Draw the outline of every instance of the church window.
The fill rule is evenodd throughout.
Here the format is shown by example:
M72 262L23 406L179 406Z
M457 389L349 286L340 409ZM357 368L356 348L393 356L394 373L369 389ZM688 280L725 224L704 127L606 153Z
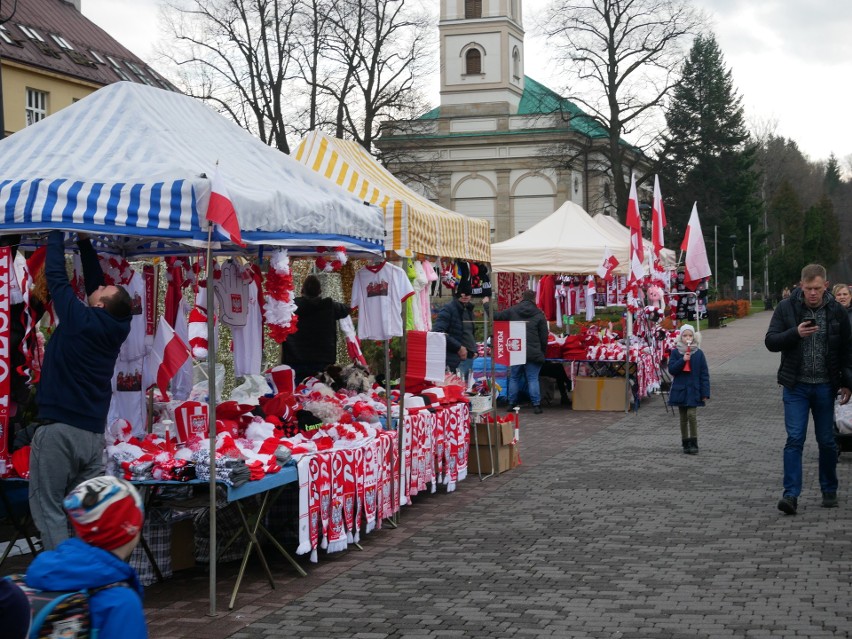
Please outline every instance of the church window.
M482 59L481 52L475 48L470 48L465 55L465 72L467 75L476 74L482 74Z
M482 0L465 0L465 18L467 19L482 18Z

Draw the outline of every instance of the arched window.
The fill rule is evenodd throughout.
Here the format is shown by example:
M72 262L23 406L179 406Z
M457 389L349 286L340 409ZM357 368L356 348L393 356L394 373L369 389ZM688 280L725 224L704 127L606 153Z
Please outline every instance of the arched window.
M518 47L514 47L512 55L513 65L513 75L515 79L520 79L521 75L521 64L519 48Z
M475 48L470 48L465 55L465 73L469 75L474 74L482 74L482 59L481 52Z
M482 18L482 0L465 0L465 18L467 19Z

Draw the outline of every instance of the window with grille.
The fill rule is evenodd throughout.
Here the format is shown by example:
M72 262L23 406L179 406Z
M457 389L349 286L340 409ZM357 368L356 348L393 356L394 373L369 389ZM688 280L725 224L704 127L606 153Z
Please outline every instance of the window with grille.
M43 91L27 88L26 93L26 122L27 126L34 124L39 121L44 119L47 115L47 109L48 93Z
M482 18L482 0L465 0L465 19Z
M481 53L477 48L472 48L465 53L465 73L469 75L472 74L482 74L482 64Z

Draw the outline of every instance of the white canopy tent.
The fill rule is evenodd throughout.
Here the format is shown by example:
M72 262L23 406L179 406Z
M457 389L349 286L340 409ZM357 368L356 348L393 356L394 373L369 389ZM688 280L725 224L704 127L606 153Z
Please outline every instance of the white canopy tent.
M491 246L493 271L538 274L554 273L593 274L601 264L607 247L620 262L615 272L621 274L627 273L627 244L615 245L616 237L603 231L582 207L569 201L546 218L518 236Z
M245 243L293 247L343 246L354 252L381 253L384 248L384 219L380 209L370 206L254 136L192 97L139 84L121 81L104 88L36 124L0 141L0 233L21 233L58 229L97 233L115 251L126 255L173 254L207 242L206 212L211 188L210 178L217 167L236 210ZM233 251L234 245L220 248ZM105 240L103 234L117 236Z

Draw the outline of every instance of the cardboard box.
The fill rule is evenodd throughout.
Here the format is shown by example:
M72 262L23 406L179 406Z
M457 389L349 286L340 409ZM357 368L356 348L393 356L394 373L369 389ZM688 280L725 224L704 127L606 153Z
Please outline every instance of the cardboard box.
M510 468L513 469L521 465L520 455L519 444L512 444L509 446L510 450Z
M173 571L183 570L195 567L195 535L193 518L186 518L178 521L172 524L171 533L171 563Z
M627 406L625 378L585 377L576 377L574 381L572 408L576 411L624 411Z
M468 463L468 470L469 474L491 474L494 469L492 462L492 458L488 445L483 446L471 446L470 449ZM511 468L511 446L506 446L493 447L493 454L494 458L497 463L500 473L507 471Z
M514 421L503 423L492 423L478 422L475 426L476 432L471 434L471 445L487 446L488 442L488 430L491 430L491 440L492 445L507 446L512 443L514 436Z

